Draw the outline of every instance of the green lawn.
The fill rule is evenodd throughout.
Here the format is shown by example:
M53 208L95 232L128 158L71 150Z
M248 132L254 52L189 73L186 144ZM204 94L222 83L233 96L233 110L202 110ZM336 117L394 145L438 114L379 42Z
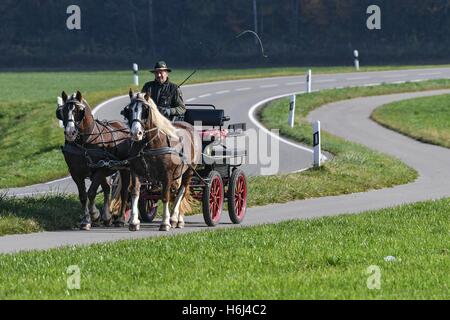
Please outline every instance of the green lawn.
M347 215L302 221L285 222L280 224L202 232L174 237L128 241L77 248L68 248L0 256L0 299L246 299L450 299L450 271L450 247L448 210L450 199L420 203L356 215ZM75 265L80 269L80 290L68 290L66 269ZM369 266L378 266L380 270L380 289L367 289L368 278L374 275L367 272ZM394 256L396 260L389 262L384 260L388 256Z
M415 139L425 142L438 145L449 148L450 144L450 95L440 95L442 96L427 97L408 100L389 104L375 110L371 117L380 124L409 136Z

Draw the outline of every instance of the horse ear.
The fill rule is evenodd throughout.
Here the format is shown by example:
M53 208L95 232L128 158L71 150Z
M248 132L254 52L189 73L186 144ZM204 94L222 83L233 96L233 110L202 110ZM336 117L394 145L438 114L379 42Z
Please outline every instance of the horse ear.
M148 94L145 94L144 98L148 103L150 98Z
M130 99L132 99L134 95L133 91L130 87L129 94Z
M80 91L77 91L76 95L76 99L80 102L82 102L82 95Z
M61 95L62 98L64 103L67 101L68 97L66 93L65 92L64 90Z

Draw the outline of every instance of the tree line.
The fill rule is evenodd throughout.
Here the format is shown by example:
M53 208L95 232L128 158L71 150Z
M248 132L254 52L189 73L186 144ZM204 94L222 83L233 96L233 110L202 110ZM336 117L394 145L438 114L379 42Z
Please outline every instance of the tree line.
M69 16L66 11L73 1L65 0L2 0L0 4L2 23L0 30L0 68L129 68L131 61L148 66L161 58L178 67L208 67L231 66L242 67L283 65L290 66L352 64L352 50L359 49L362 64L417 63L439 63L448 61L450 56L450 21L449 16L450 2L446 0L105 0L101 1L83 0L75 1L81 10L81 30L69 30L65 24ZM369 30L365 24L369 16L366 11L370 5L378 5L381 11L381 30ZM259 45L251 34L246 34L238 39L234 37L245 30L258 31L268 58L262 56Z

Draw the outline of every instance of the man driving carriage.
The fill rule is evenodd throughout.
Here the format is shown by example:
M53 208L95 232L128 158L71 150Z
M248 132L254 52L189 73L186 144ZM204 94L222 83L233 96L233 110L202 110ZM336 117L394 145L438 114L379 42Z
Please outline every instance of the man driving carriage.
M172 70L167 65L165 61L160 61L155 64L154 70L150 70L155 76L155 80L146 83L141 91L149 95L158 107L159 111L167 118L171 120L175 120L182 119L186 111L186 108L184 104L180 88L175 84L169 81L169 74Z

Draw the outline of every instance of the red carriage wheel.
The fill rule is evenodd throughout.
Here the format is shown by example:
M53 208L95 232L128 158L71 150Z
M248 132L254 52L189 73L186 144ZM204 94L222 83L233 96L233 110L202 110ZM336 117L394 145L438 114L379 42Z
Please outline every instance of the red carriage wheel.
M138 205L140 217L143 222L150 223L154 220L157 214L157 207L153 200L149 199L146 199L145 196L144 196L139 199Z
M131 214L131 210L132 209L128 208L125 210L124 217L124 221L127 222L129 221Z
M235 169L233 172L229 182L228 191L228 208L229 214L231 221L235 224L240 224L243 220L245 216L246 212L247 204L247 185L245 173L240 169Z
M207 177L208 183L204 190L203 197L203 213L205 222L209 226L215 226L219 223L221 216L223 207L224 199L224 191L223 182L220 174L216 171L211 171Z

